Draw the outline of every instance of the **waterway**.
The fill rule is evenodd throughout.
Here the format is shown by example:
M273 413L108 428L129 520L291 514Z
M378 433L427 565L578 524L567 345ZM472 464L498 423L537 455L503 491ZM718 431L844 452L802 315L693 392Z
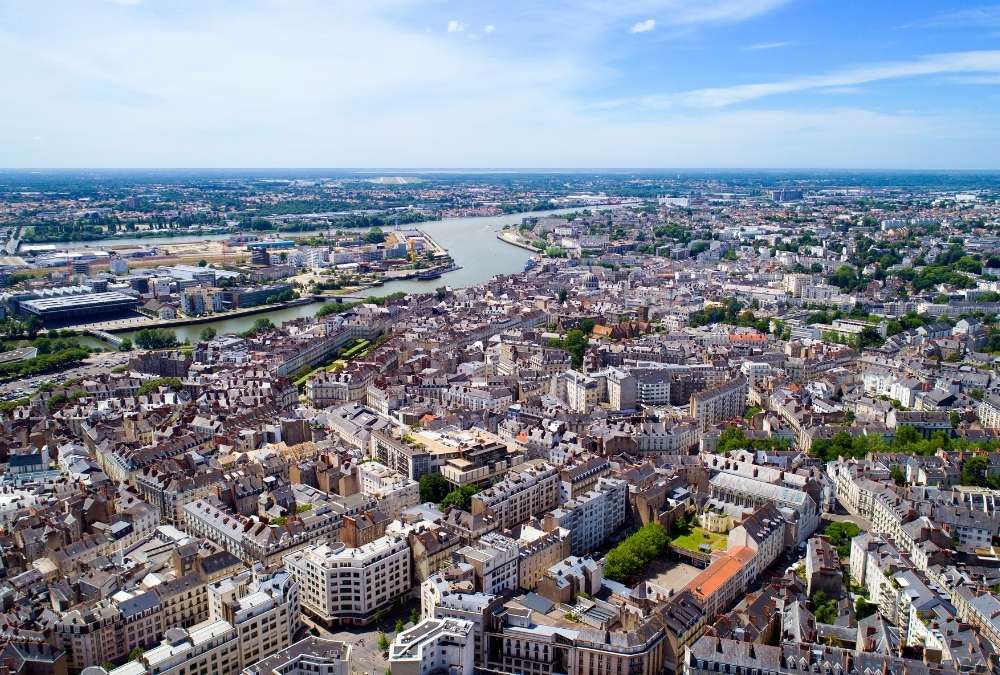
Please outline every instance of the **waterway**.
M491 217L450 218L411 225L424 231L449 252L460 269L448 273L437 279L421 281L416 279L392 281L368 290L363 294L382 296L397 292L414 293L432 292L438 287L446 285L456 289L482 284L498 274L508 274L521 271L526 261L533 256L530 252L497 239L496 234L506 225L519 224L523 217L553 215L581 210L576 208L520 213ZM178 327L174 329L178 339L197 342L202 331L210 326L219 334L243 332L251 328L256 320L266 317L276 324L293 319L314 315L319 305L308 304L252 315ZM198 241L227 238L230 234L209 236L178 237L156 240L145 238L105 240L101 242L75 242L57 243L56 247L108 246L140 243ZM310 233L294 233L289 236L309 236Z

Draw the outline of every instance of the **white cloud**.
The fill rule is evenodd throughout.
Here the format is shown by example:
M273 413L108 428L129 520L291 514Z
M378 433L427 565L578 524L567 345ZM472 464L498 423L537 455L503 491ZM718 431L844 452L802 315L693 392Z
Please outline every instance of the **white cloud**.
M463 32L465 29L465 25L462 21L453 19L448 21L447 26L447 31L450 33Z
M778 49L791 46L795 43L791 41L778 41L774 42L757 43L748 46L744 49L753 51Z
M494 32L495 30L495 26L491 24L486 24L488 25L484 26L483 32L488 34Z
M769 82L698 89L671 94L660 94L620 99L606 102L601 106L608 108L638 106L662 109L680 105L701 108L721 108L771 96L813 90L849 87L886 80L937 75L985 73L1000 73L1000 50L984 50L980 51L958 52L924 56L913 60L872 64L816 75Z
M396 16L400 0L334 4L321 0L226 5L192 3L183 15L120 11L109 3L86 4L65 0L65 12L19 13L0 36L0 62L18 64L4 73L4 87L23 93L20 105L0 107L0 166L339 166L456 167L469 166L910 167L995 168L1000 130L988 112L898 115L839 105L848 98L822 97L816 110L688 108L673 99L654 97L605 111L587 105L590 90L622 82L591 41L590 24L620 43L622 26L655 15L658 31L695 19L739 20L739 2L652 0L631 4L625 16L608 3L574 1L585 13L586 30L574 24L572 39L563 39L563 26L521 14L497 17L505 40L441 39L449 14ZM462 38L487 32L480 20L468 15ZM949 70L949 76L991 75L993 70ZM828 73L818 91L839 87ZM746 2L760 11L765 3Z
M653 19L647 19L636 23L631 26L630 32L634 34L652 31L656 25L656 21Z

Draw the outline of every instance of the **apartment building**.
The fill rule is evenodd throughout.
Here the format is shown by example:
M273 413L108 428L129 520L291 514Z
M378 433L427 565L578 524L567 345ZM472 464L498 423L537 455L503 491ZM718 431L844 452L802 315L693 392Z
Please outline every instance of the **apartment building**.
M426 618L413 627L397 634L389 648L389 662L393 675L431 675L444 672L450 675L472 675L475 659L473 633L474 627L471 622L453 618L444 619Z
M362 494L377 500L379 510L386 514L390 519L398 518L403 510L415 506L419 503L419 485L416 481L394 471L376 461L367 461L357 466L358 478Z
M233 626L224 620L208 620L189 629L175 627L167 630L160 645L143 653L140 658L110 671L109 675L187 675L204 672L216 675L235 675L241 671L243 666L238 635Z
M728 610L745 591L752 579L752 562L755 556L754 551L747 547L739 547L734 549L729 549L717 558L688 584L687 588L702 606L707 617L711 617Z
M246 666L243 671L243 675L351 675L351 645L344 642L309 636L279 651L275 654L257 662Z
M471 512L473 516L481 516L490 511L499 522L499 528L509 528L525 522L531 518L555 507L558 502L560 487L560 477L558 469L549 463L537 459L511 468L504 479L472 497Z
M727 383L695 393L690 397L690 416L696 419L702 431L707 431L709 427L725 420L742 417L745 411L748 391L747 379L741 374Z
M978 405L976 409L980 421L983 427L991 429L1000 429L1000 396L990 394L985 397Z
M564 503L544 516L543 525L545 530L551 532L561 528L570 531L572 555L580 556L586 555L603 544L609 536L624 524L627 508L628 483L619 479L600 477L594 488Z
M253 663L287 647L300 627L300 609L298 585L288 571L280 570L271 576L259 577L249 571L215 582L208 587L210 619L228 621L236 630L244 663Z
M285 566L299 585L300 599L303 610L326 624L367 624L373 620L376 613L407 593L411 587L411 556L407 538L397 535L388 535L356 548L350 548L340 542L310 546L284 557Z
M516 540L496 532L492 532L482 536L476 544L459 549L455 555L456 559L471 565L474 570L477 590L487 594L498 595L506 591L515 589L518 584L519 547Z

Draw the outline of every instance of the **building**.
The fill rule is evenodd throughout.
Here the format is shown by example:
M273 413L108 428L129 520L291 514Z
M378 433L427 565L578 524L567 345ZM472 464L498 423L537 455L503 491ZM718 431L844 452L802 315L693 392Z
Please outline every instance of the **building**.
M143 653L140 658L110 671L109 675L184 675L203 672L224 675L236 675L243 667L238 636L232 625L225 621L215 621L209 620L188 630L176 627L167 630L160 645Z
M326 624L366 624L371 622L379 611L389 606L397 599L408 593L411 587L411 564L410 549L406 538L398 535L387 535L360 547L350 548L340 542L311 546L284 557L286 568L299 584L302 609Z
M707 431L709 427L729 419L742 417L745 411L748 387L746 378L742 374L724 384L692 394L690 401L690 415L696 419L702 431Z
M472 497L471 512L474 517L491 513L499 520L499 526L509 528L522 523L555 507L558 502L560 489L560 474L554 465L539 461L532 461L513 467L504 479Z
M389 662L393 675L435 675L442 672L451 675L472 675L475 658L472 622L459 619L447 619L425 618L413 627L397 634L389 649Z
M628 483L619 479L602 477L597 480L595 488L567 501L546 515L543 520L544 530L551 532L561 528L570 531L571 549L572 555L579 556L585 555L603 545L607 538L624 524L627 509Z
M475 545L463 547L456 552L456 558L471 565L475 574L477 590L487 594L498 595L506 591L515 589L518 584L519 547L516 541L504 535L494 532L483 535Z
M260 661L246 666L243 671L243 675L351 675L351 644L309 636Z
M843 574L837 553L826 537L821 536L808 539L805 563L807 593L810 597L816 592L821 590L829 597L836 597L842 592L843 584Z
M23 314L36 316L46 323L66 322L83 319L91 319L96 316L108 316L128 314L138 307L140 299L118 291L107 291L107 292L48 297L20 301L20 308Z
M301 624L298 584L287 571L281 570L269 577L257 578L249 571L215 582L207 587L210 619L228 621L236 630L244 663L253 663L289 646Z

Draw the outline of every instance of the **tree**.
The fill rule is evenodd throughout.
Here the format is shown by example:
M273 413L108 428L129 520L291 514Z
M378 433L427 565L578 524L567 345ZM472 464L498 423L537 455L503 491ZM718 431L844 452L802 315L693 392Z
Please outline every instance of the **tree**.
M365 242L371 244L376 244L384 242L386 237L383 231L378 227L371 227L364 237Z
M903 486L907 484L905 472L901 466L897 465L893 465L891 469L891 476L896 485Z
M455 489L448 493L441 502L441 508L455 507L465 511L469 511L471 507L471 502L472 496L478 492L478 488L473 484L468 484Z
M131 339L127 338L123 338L119 346L119 350L124 352L133 350L133 344Z
M183 383L179 378L173 377L157 377L145 381L139 388L137 393L141 396L157 391L162 387L167 387L175 391L180 391L183 387Z
M162 349L174 347L178 344L176 336L172 331L161 329L142 329L135 336L134 341L137 346L143 349Z
M846 558L850 556L850 548L851 540L860 533L860 527L852 522L845 521L830 523L825 529L823 534L829 538L830 542L836 549L839 557Z
M855 617L858 622L874 614L877 609L877 605L869 601L863 597L859 597L856 602L855 607Z
M416 608L412 608L409 614L409 621L413 624L419 623L420 619L420 613Z
M378 636L378 646L380 651L384 652L388 650L390 645L390 642L387 637L384 633L380 632Z
M449 492L450 485L444 477L437 471L432 473L424 474L419 480L420 499L422 503L430 502L439 503Z
M197 263L199 267L207 267L208 263L206 259L200 259Z
M987 476L988 462L986 458L980 455L976 455L969 458L963 463L961 473L961 484L968 486L985 486L987 483Z
M142 648L137 646L130 651L128 656L129 660L133 661L137 661L143 657L144 651Z
M394 632L398 634L404 630L405 626L404 622L402 618L397 618L394 627Z
M213 327L209 326L203 329L200 333L200 339L203 341L209 341L213 339L217 336L217 331Z
M563 342L563 347L571 355L571 362L574 368L578 368L582 366L583 360L589 341L588 337L581 329L572 329L567 332L565 340Z
M652 560L661 556L666 552L670 542L666 529L658 522L649 523L614 547L605 558L605 577L624 583L632 579Z
M251 329L244 334L250 336L256 335L258 333L274 329L275 327L273 323L269 318L264 317L262 318L258 318L254 323Z
M565 303L568 297L568 290L564 288L559 290L557 295L559 303Z
M42 327L42 323L38 316L32 315L27 319L26 326L26 330L28 338L34 340L37 336Z

